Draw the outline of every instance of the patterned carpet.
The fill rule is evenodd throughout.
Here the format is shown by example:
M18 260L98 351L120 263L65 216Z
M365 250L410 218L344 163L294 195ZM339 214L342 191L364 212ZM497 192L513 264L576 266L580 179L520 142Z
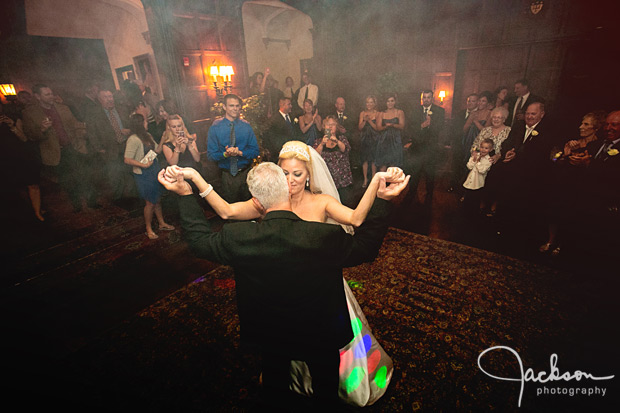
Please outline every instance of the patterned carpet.
M362 409L371 412L437 411L576 411L585 407L590 411L602 411L618 394L616 380L575 384L564 382L553 383L553 387L606 387L607 396L536 395L543 385L527 382L519 410L519 383L496 380L482 373L477 364L479 353L495 345L507 346L518 352L526 368L531 367L536 371L550 371L549 356L558 353L560 372L580 370L601 376L617 373L617 356L612 355L616 345L610 338L618 335L617 323L606 314L617 314L617 304L605 290L604 280L586 279L488 252L391 228L386 237L378 259L373 263L346 270L345 276L365 313L376 337L394 361L395 371L387 392L376 404ZM259 371L256 358L240 352L233 272L229 267L218 267L203 277L150 306L49 371L70 392L55 397L77 403L81 408L106 407L116 412L130 406L139 406L139 411L212 411L216 412L255 411ZM501 377L519 377L517 359L506 352L492 352L482 362L486 371ZM354 411L358 409L340 406L337 410Z

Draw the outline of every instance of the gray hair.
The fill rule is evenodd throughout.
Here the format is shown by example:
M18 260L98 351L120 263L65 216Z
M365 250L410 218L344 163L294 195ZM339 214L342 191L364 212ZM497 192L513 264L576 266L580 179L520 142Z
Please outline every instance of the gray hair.
M283 171L279 166L271 162L263 162L250 170L247 176L247 183L249 190L253 197L257 199L265 209L269 209L275 205L285 202L289 200L289 194L288 183Z
M491 115L492 117L494 113L498 113L499 114L505 119L507 118L509 113L507 109L505 107L501 106L497 107L496 107L491 111Z

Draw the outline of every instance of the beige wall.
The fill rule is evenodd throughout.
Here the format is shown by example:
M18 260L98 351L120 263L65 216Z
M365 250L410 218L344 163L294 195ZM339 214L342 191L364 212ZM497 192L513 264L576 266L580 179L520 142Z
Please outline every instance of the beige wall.
M243 21L248 69L249 76L258 71L264 72L265 68L269 68L273 77L279 81L280 88L284 88L284 81L287 76L292 76L297 86L300 80L300 60L313 58L312 21L309 16L278 1L250 1L243 4ZM264 38L276 39L290 42L288 46L285 42L272 41L265 45Z
M141 33L148 31L142 3L138 0L25 0L27 31L28 35L59 37L96 39L103 39L111 70L115 75L115 69L121 67L134 64L133 57L145 54L153 55L152 47L148 44ZM153 86L157 92L161 89L158 84ZM118 81L114 74L114 79L118 88Z

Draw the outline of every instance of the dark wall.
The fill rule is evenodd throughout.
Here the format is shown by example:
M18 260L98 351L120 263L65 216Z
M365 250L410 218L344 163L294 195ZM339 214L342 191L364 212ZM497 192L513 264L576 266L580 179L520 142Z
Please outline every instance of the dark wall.
M85 84L90 81L97 80L109 86L114 86L112 75L109 66L107 54L102 40L96 39L81 39L20 35L11 37L0 42L0 55L7 56L5 68L7 77L15 84L17 90L29 90L34 84L41 83L48 84L55 92L65 99L72 95L81 95Z
M322 102L330 102L324 110L332 108L331 101L341 94L358 110L366 94L380 92L378 78L387 73L394 73L402 107L406 109L419 103L420 90L433 87L437 73L452 73L454 81L454 111L461 108L466 94L494 88L507 83L510 87L520 77L529 77L533 90L547 98L550 107L565 113L583 112L586 107L599 104L608 109L618 106L619 78L609 72L620 56L617 41L620 37L612 16L618 16L619 4L613 1L587 2L576 0L544 0L542 10L535 15L530 9L533 0L422 0L400 1L393 0L373 1L368 0L314 1L290 0L285 2L311 15L315 25L315 54L313 65L317 69L314 78L321 88ZM457 65L458 54L464 54L470 58L466 65Z

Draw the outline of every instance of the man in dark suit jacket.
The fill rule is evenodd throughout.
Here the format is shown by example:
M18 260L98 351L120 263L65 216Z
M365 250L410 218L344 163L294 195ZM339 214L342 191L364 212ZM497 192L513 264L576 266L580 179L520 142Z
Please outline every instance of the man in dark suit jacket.
M279 100L279 110L273 114L269 121L268 127L265 133L265 140L264 145L270 154L269 159L270 161L277 162L280 150L285 143L291 140L294 140L296 136L296 127L290 114L292 109L291 99L284 97Z
M548 124L544 121L545 111L544 103L537 102L529 105L525 113L525 121L512 128L506 140L502 145L503 156L492 169L492 174L497 174L496 178L501 182L501 198L504 206L508 206L516 210L526 210L540 207L541 196L549 175L549 168L553 165L550 161L550 153L555 142L555 138Z
M135 195L133 180L130 167L124 164L124 156L125 144L130 132L128 128L129 120L128 114L120 108L116 106L113 94L110 90L103 89L98 92L99 105L91 108L85 115L86 128L90 152L97 155L98 161L104 166L107 173L107 184L111 189L113 202L123 203L125 198Z
M543 102L544 100L540 97L531 93L528 80L524 79L521 79L516 81L514 86L515 98L510 101L508 110L509 112L508 116L505 122L506 125L515 127L517 123L524 123L525 112L529 105L536 102Z
M620 110L611 112L607 117L605 128L605 139L590 142L586 148L587 152L591 157L587 169L587 185L589 189L590 207L591 214L602 222L601 214L610 214L615 217L616 224L619 218L620 201Z
M357 124L356 119L346 110L346 100L342 97L337 97L335 104L336 111L332 114L336 117L338 123L337 127L338 133L344 135L351 145L351 150L349 155L351 166L355 167L360 164L359 157L359 143L354 134Z
M412 183L408 197L416 197L417 189L421 176L426 176L426 192L425 203L430 205L434 190L434 184L438 165L444 144L441 140L441 135L445 122L445 110L437 105L433 104L433 90L424 90L422 94L422 104L414 110L411 117L410 128L410 134L412 141L404 146L409 149L409 156L411 165L409 165L410 173L413 178Z
M287 180L282 170L272 162L263 162L248 173L247 181L255 207L266 214L260 222L241 222L224 225L220 232L213 233L200 205L192 194L192 188L172 166L161 172L158 179L168 189L180 195L179 202L181 221L185 237L197 257L233 266L235 273L237 298L242 342L259 351L264 362L262 374L264 388L287 390L290 379L289 367L291 360L304 360L310 368L314 395L332 401L338 400L339 350L353 338L342 279L342 269L375 259L387 229L388 201L398 195L407 184L408 178L402 182L386 187L384 180L377 193L377 199L365 223L356 230L353 237L337 225L303 221L291 211ZM204 180L193 179L199 191L209 194L209 187Z
M466 97L466 108L456 113L452 118L450 125L450 142L452 153L452 175L448 192L456 191L460 191L464 182L468 172L466 166L470 152L470 148L464 146L463 138L464 136L463 128L470 114L476 110L478 105L478 94L472 93Z

